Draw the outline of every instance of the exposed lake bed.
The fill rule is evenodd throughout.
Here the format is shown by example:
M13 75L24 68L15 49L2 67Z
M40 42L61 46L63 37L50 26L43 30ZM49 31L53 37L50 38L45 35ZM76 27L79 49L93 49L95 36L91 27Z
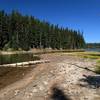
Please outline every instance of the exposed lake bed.
M18 99L22 100L26 98L28 99L26 100L30 100L33 98L36 100L37 100L40 98L43 100L46 98L48 100L50 99L53 92L52 93L52 88L57 86L58 88L59 89L65 93L65 96L67 96L73 100L85 100L86 97L87 99L88 100L98 100L94 98L100 98L100 86L99 88L100 83L98 80L100 75L95 73L95 66L97 62L98 59L99 61L100 53L86 52L71 52L69 53L59 53L41 54L40 57L41 59L46 60L50 60L50 62L49 63L37 65L34 70L31 66L29 69L24 69L25 70L27 70L27 72L23 74L23 70L23 69L18 69L17 70L15 74L14 76L13 75L8 74L11 78L3 78L7 76L6 75L2 77L1 78L5 79L4 84L6 81L6 79L7 79L8 83L10 79L15 78L13 77L19 74L19 79L21 79L22 80L21 84L20 82L19 80L16 81L11 84L8 85L9 88L5 87L2 88L0 94L1 92L0 98L1 100L5 99L8 100L9 98L13 98L10 100L18 100ZM96 58L95 59L91 59L90 55L91 56L96 56ZM22 83L23 89L21 89L21 85ZM40 68L43 71L41 72L40 73ZM22 71L22 73L17 74L19 73L18 72ZM27 83L27 85L28 86L24 85L24 82L26 84ZM3 93L6 93L4 97L3 94ZM31 81L28 81L30 78L31 78ZM12 87L12 90L10 90L10 87ZM22 76L24 77L20 78L22 74ZM38 71L38 74L35 73ZM25 79L27 81L23 81ZM19 91L16 93L17 90ZM28 75L30 76L26 77ZM94 83L97 82L96 84ZM32 74L30 75L28 74ZM27 82L29 82L28 84ZM16 86L17 88L16 90ZM85 56L82 56L83 55ZM17 85L14 85L15 84Z

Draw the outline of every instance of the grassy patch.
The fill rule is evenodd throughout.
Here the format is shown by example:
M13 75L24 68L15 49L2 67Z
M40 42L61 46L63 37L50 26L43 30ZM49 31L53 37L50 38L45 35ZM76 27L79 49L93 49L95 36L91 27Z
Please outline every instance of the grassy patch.
M87 55L82 56L85 58L94 59L98 59L100 57L97 56Z
M70 54L72 55L83 58L90 59L94 59L96 62L96 66L94 66L95 68L95 72L99 74L100 74L100 53L98 52L76 52L78 53L74 53Z
M100 59L100 53L94 52L79 52L71 54L73 55L84 58L93 59Z
M96 62L99 64L100 64L100 59Z
M97 61L96 68L95 69L96 73L100 74L100 59L98 60Z

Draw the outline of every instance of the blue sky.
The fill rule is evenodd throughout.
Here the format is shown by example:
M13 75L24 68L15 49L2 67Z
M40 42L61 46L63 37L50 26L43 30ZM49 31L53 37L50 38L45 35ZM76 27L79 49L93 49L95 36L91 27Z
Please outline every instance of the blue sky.
M51 23L55 24L59 24L59 26L67 27L78 30L78 29L84 32L84 35L86 42L100 42L100 0L0 0L0 10L5 10L7 12L11 12L13 10L17 10L21 12L23 14L32 15L42 20L45 20L50 22Z

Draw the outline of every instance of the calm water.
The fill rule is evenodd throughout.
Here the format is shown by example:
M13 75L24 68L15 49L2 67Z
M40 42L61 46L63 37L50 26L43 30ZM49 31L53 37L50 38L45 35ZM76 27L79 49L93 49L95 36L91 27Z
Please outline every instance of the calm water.
M96 52L100 52L100 48L89 48L85 50L88 51L90 51L93 52L91 51Z
M35 56L34 57L32 53L28 53L26 54L14 54L4 55L0 55L0 65L5 64L16 63L20 62L31 61L39 59L39 57Z

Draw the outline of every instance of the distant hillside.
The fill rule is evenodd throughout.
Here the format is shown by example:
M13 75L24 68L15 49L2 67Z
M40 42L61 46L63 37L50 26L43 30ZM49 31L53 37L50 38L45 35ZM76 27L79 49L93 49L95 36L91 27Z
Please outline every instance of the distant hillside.
M9 14L3 11L0 11L0 49L3 50L3 49L6 50L10 48L14 49L15 50L21 49L24 50L29 50L31 48L44 48L61 49L79 49L84 47L85 43L83 35L83 33L79 31L73 30L68 28L58 27L58 25L51 24L45 21L41 21L33 16L23 15L17 11L12 11L12 13L9 13Z

